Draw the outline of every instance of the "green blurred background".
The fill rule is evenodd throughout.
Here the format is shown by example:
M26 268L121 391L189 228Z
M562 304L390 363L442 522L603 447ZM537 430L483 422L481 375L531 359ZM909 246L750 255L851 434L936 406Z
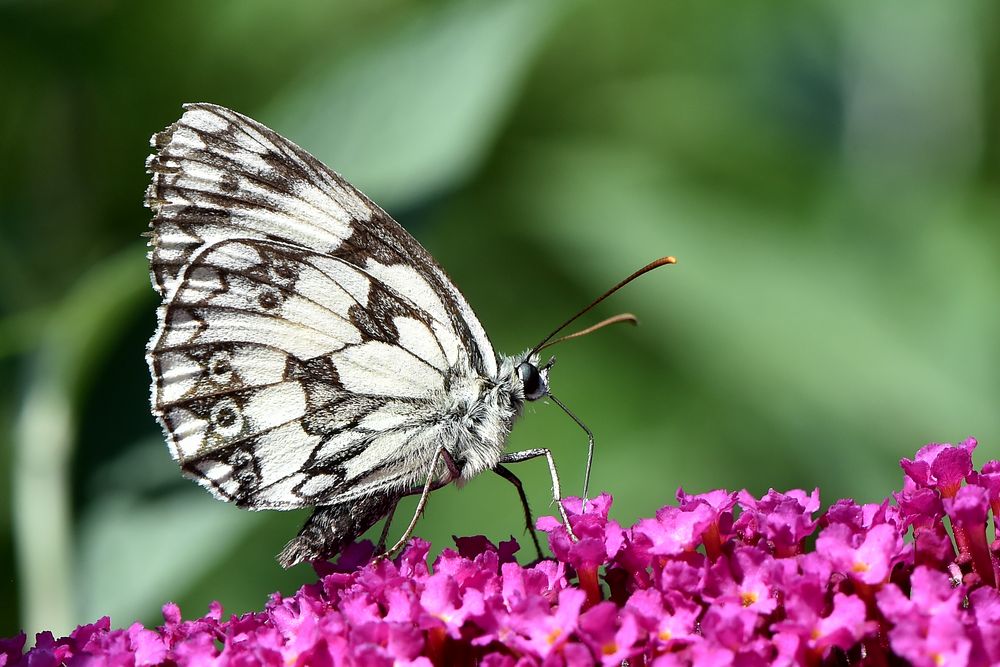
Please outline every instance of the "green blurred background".
M615 495L614 517L627 524L672 500L675 489L821 487L826 504L842 496L878 501L901 483L896 460L927 442L977 436L992 458L1000 441L998 350L1000 287L1000 9L995 3L918 1L881 3L513 0L490 2L134 2L98 2L6 2L0 5L0 310L0 636L47 627L59 632L107 613L116 627L159 620L159 604L175 599L188 617L202 614L212 598L234 612L260 607L271 591L290 592L312 576L307 567L281 572L273 556L306 518L304 513L253 514L224 505L179 476L150 414L143 348L156 322L141 238L150 214L141 207L149 136L180 116L184 101L212 101L247 113L303 145L379 201L437 257L468 296L500 351L521 351L625 274L659 255L676 254L680 263L645 277L599 308L587 323L619 311L637 312L643 325L613 329L561 346L552 387L598 435L593 488ZM453 534L522 535L516 496L503 480L488 476L435 494L417 532L442 549ZM548 446L555 450L568 491L579 494L587 440L555 406L535 404L514 431L511 449ZM537 511L549 512L546 465L538 461L518 467Z

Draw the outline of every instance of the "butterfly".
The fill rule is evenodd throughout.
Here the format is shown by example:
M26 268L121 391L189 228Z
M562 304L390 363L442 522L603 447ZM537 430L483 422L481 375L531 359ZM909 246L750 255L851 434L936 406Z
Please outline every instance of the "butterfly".
M568 412L588 433L587 495L594 436L549 390L549 371L555 358L541 364L540 353L558 332L605 297L640 274L673 261L669 256L640 269L522 355L498 356L469 303L429 253L379 206L300 147L247 116L213 104L186 104L181 119L150 139L154 151L145 164L152 178L144 201L153 214L148 234L151 281L161 300L156 331L148 345L152 411L163 429L170 453L184 473L221 499L251 510L315 508L308 521L277 557L282 566L331 557L385 517L379 550L391 556L408 540L431 491L453 482L461 485L484 471L493 471L515 485L536 550L541 553L523 486L506 465L544 457L550 469L554 499L568 527L554 458L547 448L505 452L509 432L526 402L548 398ZM401 538L389 550L384 547L392 515L400 498L419 494L418 508ZM564 339L634 317L622 314Z

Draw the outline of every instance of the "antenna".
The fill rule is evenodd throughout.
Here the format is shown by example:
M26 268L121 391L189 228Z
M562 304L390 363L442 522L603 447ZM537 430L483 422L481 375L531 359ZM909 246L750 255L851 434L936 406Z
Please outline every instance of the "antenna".
M667 256L656 260L646 265L618 283L558 327L547 336L529 352L526 358L530 358L546 346L554 336L605 299L635 279L648 272L665 265L677 263L673 256ZM634 321L635 317L626 314L613 317L583 331L566 337L567 339L588 333L601 327L621 321L625 321L630 318Z
M638 319L632 313L623 313L610 317L582 330L551 340L540 347L539 351L565 341L580 337L587 335L607 326L619 323L629 323L633 325L638 325Z

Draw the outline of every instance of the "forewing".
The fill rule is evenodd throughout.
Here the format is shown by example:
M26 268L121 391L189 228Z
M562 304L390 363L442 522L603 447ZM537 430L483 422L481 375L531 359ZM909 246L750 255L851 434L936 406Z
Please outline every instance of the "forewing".
M166 433L170 450L185 472L222 498L252 508L289 508L339 502L371 492L410 488L413 475L423 476L415 462L429 460L432 444L439 437L440 405L449 375L464 366L463 345L449 326L379 279L341 259L282 242L249 238L220 241L198 250L177 277L171 300L159 310L159 329L149 345L153 408Z
M181 119L151 139L156 151L146 163L153 178L145 200L153 212L150 259L153 283L163 298L169 301L193 255L211 244L231 238L268 239L287 243L344 260L395 290L453 331L460 341L472 368L483 377L495 377L498 363L489 339L467 301L425 249L394 220L349 183L298 146L259 123L226 108L208 104L188 104Z

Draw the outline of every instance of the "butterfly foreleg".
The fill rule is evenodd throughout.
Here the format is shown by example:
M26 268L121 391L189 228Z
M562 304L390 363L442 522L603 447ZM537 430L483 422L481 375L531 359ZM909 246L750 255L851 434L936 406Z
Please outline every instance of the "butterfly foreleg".
M553 498L569 535L573 542L577 540L562 502L561 488L557 471L551 451L545 447L517 452L506 453L501 459L499 463L517 463L545 456L548 463L553 489Z
M539 560L543 560L544 558L536 532L532 515L526 495L521 481L513 472L501 465L498 465L492 469L497 474L514 485L517 491L524 511L527 530L528 530L535 547Z
M379 557L390 558L404 546L414 531L416 524L426 505L429 496L431 492L445 486L461 475L460 471L453 458L443 445L437 449L431 461L425 483L421 489L417 506L409 524L397 542ZM439 460L444 462L448 470L448 476L444 479L436 479ZM413 495L418 491L414 490L403 495Z

